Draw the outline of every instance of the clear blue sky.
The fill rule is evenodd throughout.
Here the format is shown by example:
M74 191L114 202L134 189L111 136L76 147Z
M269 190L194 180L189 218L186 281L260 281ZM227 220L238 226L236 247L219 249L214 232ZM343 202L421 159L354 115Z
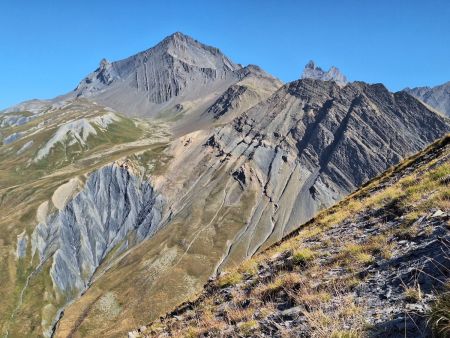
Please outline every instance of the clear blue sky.
M244 64L255 63L286 82L297 79L307 61L312 59L325 68L335 64L352 80L363 80L369 82L382 82L392 90L399 90L407 86L436 85L450 80L450 1L446 0L331 0L327 1L249 0L161 1L107 0L1 0L0 6L0 109L33 98L49 98L72 90L81 79L96 68L101 58L105 57L111 61L123 58L150 47L175 31L180 31L208 44L218 47L236 62Z

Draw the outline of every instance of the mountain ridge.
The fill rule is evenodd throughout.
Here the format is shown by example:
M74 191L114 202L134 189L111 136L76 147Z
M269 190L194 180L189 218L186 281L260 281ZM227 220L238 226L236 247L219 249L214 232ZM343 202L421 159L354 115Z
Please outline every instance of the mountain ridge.
M280 81L269 74L251 66L244 67L233 62L217 48L205 45L184 34L178 32L169 36L153 47L125 59L113 62L102 61L99 68L85 78L69 96L91 98L118 110L126 111L130 114L157 117L161 112L169 110L172 114L178 114L192 101L196 101L198 111L192 115L200 114L230 86L240 81L254 71L262 77L277 86ZM203 104L199 104L201 100L205 100Z

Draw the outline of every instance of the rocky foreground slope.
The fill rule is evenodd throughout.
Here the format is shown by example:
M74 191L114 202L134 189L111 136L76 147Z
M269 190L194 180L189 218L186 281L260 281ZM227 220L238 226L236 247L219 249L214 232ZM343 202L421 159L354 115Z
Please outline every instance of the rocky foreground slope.
M129 337L356 337L364 336L385 337L428 337L434 324L435 334L444 337L448 332L449 315L440 315L440 322L427 322L433 304L448 282L450 274L450 137L448 136L381 175L335 206L324 211L284 239L258 255L208 281L202 294L197 299L183 304L159 320L129 333Z

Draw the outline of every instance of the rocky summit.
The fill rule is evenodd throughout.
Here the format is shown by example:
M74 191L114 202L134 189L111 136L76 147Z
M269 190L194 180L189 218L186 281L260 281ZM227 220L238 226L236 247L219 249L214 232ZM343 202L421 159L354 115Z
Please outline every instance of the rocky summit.
M410 268L422 267L434 278L444 281L420 255L420 251L446 266L438 252L447 252L441 240L447 237L448 205L447 187L448 138L395 170L390 169L450 132L450 120L406 91L392 93L383 85L357 81L349 83L335 67L326 72L310 62L301 79L285 84L256 65L238 65L219 50L176 32L153 47L120 61L104 60L70 92L52 99L27 101L4 111L0 116L0 284L0 327L3 337L115 337L145 335L217 336L217 328L230 336L243 335L282 336L284 332L297 332L299 337L331 335L336 330L360 332L363 317L370 317L371 332L387 332L404 322L405 289L415 301L407 304L421 315L429 312L437 284L431 281L412 283ZM200 309L191 304L187 308L176 307L201 292L205 283L215 275L196 304L210 304ZM279 242L294 231L302 236L290 248ZM176 308L175 312L156 324L155 320ZM378 180L354 194L362 186L379 176ZM334 327L322 325L337 317ZM423 321L414 319L423 332ZM341 314L341 309L349 309L350 315Z
M246 67L236 64L227 57L217 48L205 45L184 34L177 32L166 38L154 47L123 60L110 63L104 59L100 62L99 68L85 78L68 97L77 97L90 98L127 114L146 116L159 116L176 115L185 110L203 110L207 108L233 85L243 81L256 82L262 81L262 85L256 84L256 90L266 91L281 85L280 81L258 68L250 66ZM256 99L251 103L256 103L259 97L256 93Z

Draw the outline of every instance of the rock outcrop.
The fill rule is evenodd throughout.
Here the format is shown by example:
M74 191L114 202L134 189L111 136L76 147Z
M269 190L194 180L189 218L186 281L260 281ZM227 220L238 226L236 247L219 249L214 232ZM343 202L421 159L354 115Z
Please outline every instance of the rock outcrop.
M238 73L241 80L231 86L203 113L208 116L212 116L215 120L219 120L222 123L230 121L241 113L258 103L266 99L282 86L281 82L267 73L257 66L250 65L241 69Z
M249 110L230 124L219 129L210 138L206 145L213 148L221 160L230 161L246 159L251 167L252 179L259 182L263 193L260 206L266 214L261 220L261 213L250 221L248 237L243 235L243 242L252 249L246 252L250 254L268 240L276 240L315 215L317 211L332 204L390 166L397 163L408 154L414 153L450 130L448 121L429 110L418 101L404 92L391 93L382 85L369 85L358 81L341 88L334 82L304 79L286 85L263 103ZM261 229L266 222L271 225Z

